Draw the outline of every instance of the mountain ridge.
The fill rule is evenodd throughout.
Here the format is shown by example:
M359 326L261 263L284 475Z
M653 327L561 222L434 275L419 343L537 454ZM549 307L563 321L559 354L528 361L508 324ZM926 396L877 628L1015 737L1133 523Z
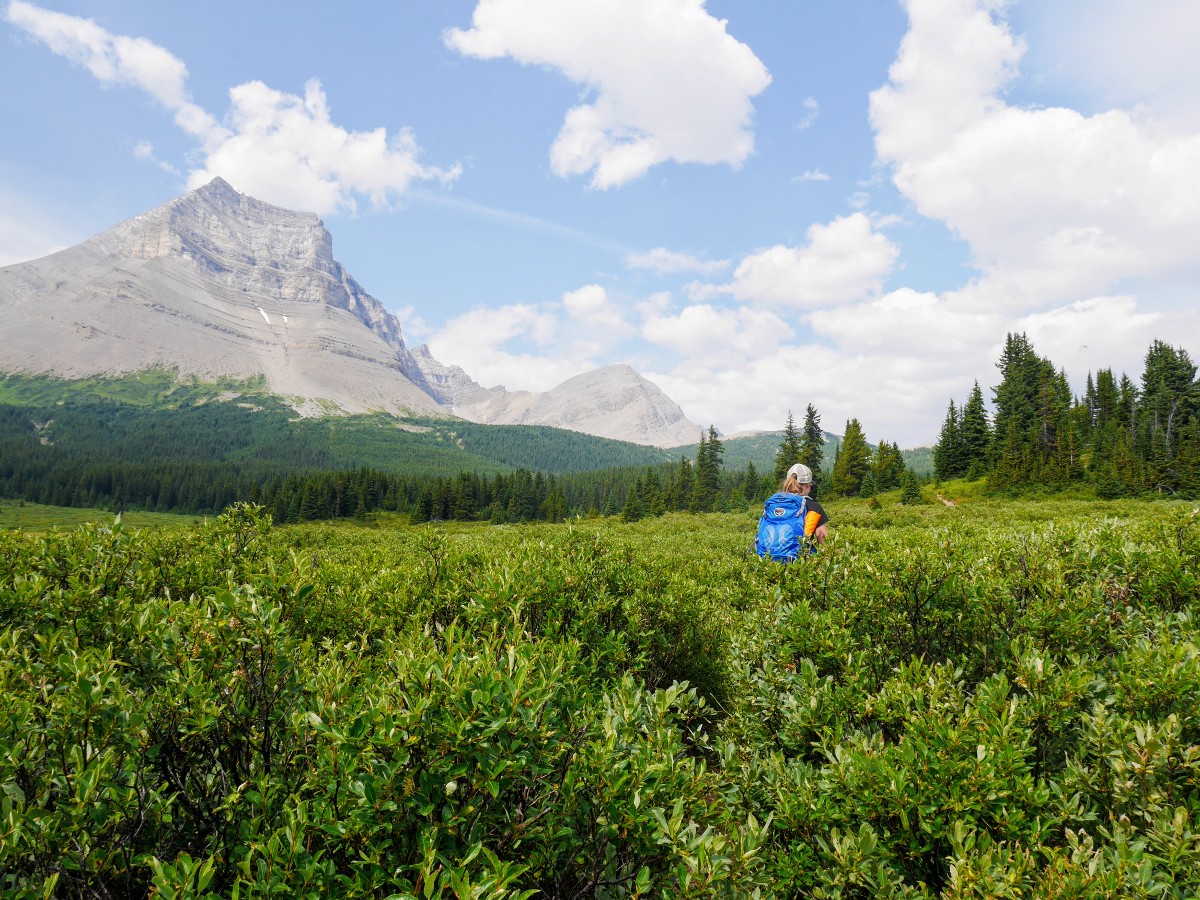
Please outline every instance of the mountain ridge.
M282 209L241 193L220 177L210 183L55 254L0 269L0 372L40 373L69 378L126 374L157 368L174 369L184 377L261 379L303 416L380 411L400 416L456 416L481 423L545 425L660 447L677 444L683 429L696 430L662 391L628 367L608 367L579 375L543 393L482 388L461 367L441 365L427 350L415 355L406 345L399 320L361 286L333 256L332 236L316 214Z

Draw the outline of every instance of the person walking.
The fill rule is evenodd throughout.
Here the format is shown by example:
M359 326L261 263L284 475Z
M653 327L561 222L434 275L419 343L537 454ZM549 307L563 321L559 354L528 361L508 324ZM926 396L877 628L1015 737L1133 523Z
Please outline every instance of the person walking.
M755 548L759 556L787 562L796 559L807 547L809 553L815 553L818 546L828 539L828 516L818 501L810 496L813 486L813 471L804 464L796 463L787 470L785 479L779 490L765 501L763 513L760 518Z

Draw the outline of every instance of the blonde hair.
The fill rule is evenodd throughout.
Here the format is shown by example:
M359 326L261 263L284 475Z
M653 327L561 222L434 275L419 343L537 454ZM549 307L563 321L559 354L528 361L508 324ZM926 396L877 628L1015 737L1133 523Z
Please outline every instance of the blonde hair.
M795 474L789 474L779 490L784 493L801 494L803 493L801 484L798 480Z

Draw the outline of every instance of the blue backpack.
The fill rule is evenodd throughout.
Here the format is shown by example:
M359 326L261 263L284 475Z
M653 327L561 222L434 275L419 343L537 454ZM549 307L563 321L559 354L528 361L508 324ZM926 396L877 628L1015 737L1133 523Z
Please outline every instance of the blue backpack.
M807 511L807 496L780 492L773 495L765 501L763 513L759 521L755 549L759 556L783 562L793 561L802 553L805 545L805 522ZM809 552L816 553L816 547L810 547Z

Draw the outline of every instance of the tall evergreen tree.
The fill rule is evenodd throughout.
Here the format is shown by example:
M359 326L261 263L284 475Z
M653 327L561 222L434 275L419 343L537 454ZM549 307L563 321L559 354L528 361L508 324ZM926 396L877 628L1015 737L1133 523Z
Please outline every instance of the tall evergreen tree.
M761 499L760 495L761 485L761 477L753 462L749 460L745 471L742 489L743 496L747 502L754 502Z
M825 441L824 435L820 425L820 415L811 403L807 405L800 444L798 460L811 469L815 477L821 470L824 460L824 452L823 448Z
M960 418L955 402L951 399L938 439L933 448L934 471L937 478L943 480L959 477L965 471Z
M1144 464L1144 476L1150 489L1177 492L1185 477L1178 464L1180 434L1200 410L1200 389L1196 381L1197 368L1185 350L1179 350L1156 339L1147 353L1142 379L1135 447Z
M845 432L834 463L832 482L832 489L835 494L842 496L855 496L859 491L864 477L870 466L870 450L859 422L855 417L847 421Z
M986 474L991 455L992 433L982 393L978 381L975 381L971 392L961 414L960 443L964 472L967 477L978 478Z
M902 477L906 469L902 453L898 444L880 441L871 457L870 470L876 491L880 492L892 490L900 487Z
M707 435L702 433L697 458L692 498L688 509L693 512L709 512L717 509L721 495L720 474L724 449L714 425L710 425Z
M802 459L801 433L797 430L791 410L789 410L782 440L775 454L773 478L778 483L783 481L789 468Z

